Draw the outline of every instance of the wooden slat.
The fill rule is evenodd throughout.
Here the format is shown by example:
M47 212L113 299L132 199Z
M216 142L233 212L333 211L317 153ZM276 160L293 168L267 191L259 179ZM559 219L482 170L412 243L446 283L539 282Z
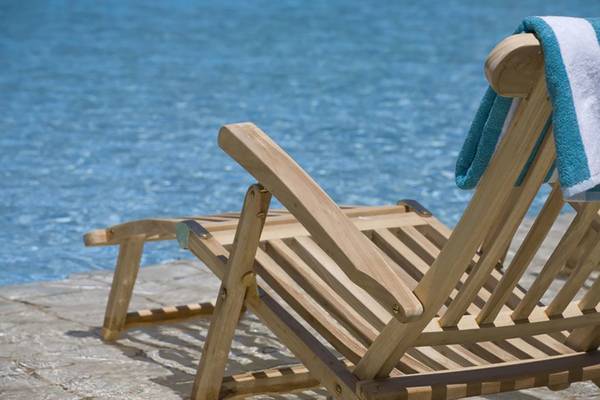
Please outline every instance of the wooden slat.
M439 255L440 250L427 238L423 235L414 227L402 227L394 230L398 237L384 233L386 232L380 232L380 247L386 247L391 254L397 253L395 257L400 257L404 259L403 253L407 253L406 257L415 260L419 258L423 260L429 260L429 262L424 264L416 261L414 265L418 267L415 278L420 281L429 268L429 264ZM463 274L456 288L460 288L469 275ZM451 293L446 302L449 303L456 295L459 291L455 289ZM475 306L470 306L468 311L473 312L480 310ZM445 308L443 305L438 312L442 315L445 311ZM433 216L427 220L434 220ZM479 298L477 299L483 301L483 299ZM401 236L403 240L399 240Z
M380 330L391 317L391 315L365 291L353 282L350 279L339 267L310 237L301 236L289 241L289 245L302 259L309 266L358 313L375 328Z
M596 216L590 227L582 240L577 246L567 261L562 273L566 275L570 273L570 271L574 270L585 257L585 256L591 249L595 245L594 240L598 232L600 232L600 216ZM569 202L569 205L578 213L586 202Z
M307 368L302 365L291 365L293 366L275 368L238 374L226 377L223 380L221 391L219 398L232 400L245 398L249 396L260 394L281 394L293 392L299 390L305 390L319 386L319 380L311 376Z
M417 228L424 230L425 235L420 233L418 229L414 228L403 228L396 230L405 242L413 242L418 243L419 248L426 249L433 261L437 257L440 251L444 246L451 233L449 229L434 218L428 218L427 221L432 223ZM480 311L480 307L486 303L491 295L495 290L496 286L503 274L494 268L483 287L479 292L474 302L468 306L467 313L477 315ZM451 293L446 302L448 304L453 300L468 277L468 273L463 273L455 289ZM508 305L519 302L521 291L518 287L510 296L511 301ZM439 316L443 316L446 308L442 307L438 312ZM476 253L473 258L473 262L477 262L480 258Z
M386 215L358 216L350 219L354 225L359 231L399 226L413 226L422 223L422 218L413 213L396 212L398 213L390 213ZM286 239L301 236L306 236L311 235L303 225L298 222L293 221L285 224L266 225L261 237L262 241L274 239ZM223 230L214 232L209 229L209 232L225 246L231 244L234 234L234 230Z
M525 296L512 314L513 319L517 320L521 319L525 320L549 287L563 266L573 250L580 241L590 225L600 206L598 203L588 203L584 207L577 215L547 261L542 270L527 292Z
M507 338L506 340L502 341L510 344L515 351L521 352L525 355L519 358L523 359L542 359L548 357L549 354L546 353L546 349L540 346L536 346L535 344L521 338ZM551 348L549 353L552 353ZM569 351L570 354L572 351Z
M267 242L266 251L271 257L304 291L348 330L365 338L373 339L379 333L365 319L352 308L348 304L341 296L334 291L294 252L281 240L271 240Z
M168 306L153 309L139 310L127 313L124 329L130 329L136 327L161 323L178 323L190 319L209 316L213 314L214 308L213 304L209 303L195 303L186 305Z
M543 348L547 347L551 350L545 352L550 355L554 355L567 354L573 352L573 349L568 346L564 343L565 339L562 333L556 332L550 332L545 334L537 335L524 339L528 341L535 341L538 348Z
M272 195L259 185L252 185L248 190L244 200L241 216L225 274L208 331L192 392L192 400L217 400L220 392L220 387L223 377L231 345L247 291L256 289L253 269L254 261L264 223Z
M487 360L466 348L465 346L450 344L443 347L454 350L456 353L461 355L469 364L464 366L486 365L490 363ZM442 348L442 346L433 346L437 348Z
M313 238L357 284L368 292L400 321L408 321L418 319L424 311L421 302L387 264L373 246L307 173L259 128L249 123L226 125L219 131L219 145L273 194L304 226L311 234Z
M485 364L495 364L515 360L516 358L512 354L508 353L504 350L495 344L491 342L481 342L479 343L467 343L462 345L462 347L466 348L480 357L486 360L488 362Z
M511 215L513 214L513 207L508 206L503 208L503 211L498 215L492 225L492 229L489 230L484 239L478 252L480 255L484 255L489 252L492 246L496 244L497 246L498 239L504 228L506 221L511 219ZM525 185L521 185L519 186L515 186L510 189L510 194L505 204L511 205L517 203L519 197L523 195ZM529 167L532 168L533 164Z
M506 208L510 210L504 221L495 221L500 228L493 238L494 242L489 244L489 248L485 249L483 254L473 271L471 271L467 280L440 320L440 324L445 327L454 326L465 313L469 305L475 298L479 291L488 280L492 269L497 265L504 251L511 241L544 180L554 160L555 156L553 133L551 128L546 134L519 190L513 189L514 196L508 198Z
M510 264L506 269L497 287L478 315L476 320L481 324L489 323L494 320L508 299L543 242L559 214L564 204L562 196L562 191L558 185L554 185L542 209L518 250L512 260Z
M131 236L140 235L146 235L146 241L167 240L171 240L175 239L175 230L174 226L178 223L187 220L193 220L198 222L211 231L230 230L235 230L239 220L240 212L234 212L230 213L225 213L213 216L183 216L171 218L152 218L141 220L130 221L103 229L94 230L84 234L84 242L86 246L103 246L116 244L126 239ZM269 224L286 223L296 219L284 209L279 213L268 213Z
M438 220L434 218L429 218L425 220L429 223L427 225L417 226L416 228L422 231L429 240L438 247L438 254L445 245L453 232ZM493 269L490 274L489 280L484 287L484 290L480 291L481 294L485 294L485 289L492 293L495 290L498 283L502 278L503 274L496 269ZM507 306L513 310L522 298L524 294L524 289L518 285L517 285L511 293L507 302ZM479 261L479 254L475 253L467 269L468 270ZM458 287L466 280L468 274L464 273L461 277ZM484 302L488 302L486 298Z
M429 322L435 315L461 277L480 244L483 236L491 227L496 215L501 212L509 193L509 189L513 186L520 172L526 163L535 145L539 134L545 126L551 111L551 107L548 101L544 75L540 75L531 95L527 98L522 100L511 122L507 134L500 143L467 209L444 248L414 292L424 305L425 315L417 321L405 324L401 324L392 319L355 368L355 374L362 379L387 376L397 361L414 342Z
M414 345L419 346L475 343L479 342L500 340L537 335L546 333L570 330L592 324L600 323L600 309L594 309L594 312L582 312L575 301L566 306L562 315L551 317L546 314L546 307L539 306L534 309L527 321L513 321L509 312L500 314L492 323L478 324L474 315L464 315L454 327L444 328L440 326L438 318L433 319L419 336Z
M255 267L260 277L301 317L309 322L312 327L351 362L357 362L362 357L366 350L366 346L358 339L363 339L369 332L362 332L357 335L353 335L340 325L336 323L326 311L304 292L284 270L263 250L258 248Z
M592 225L585 234L583 238L573 251L571 256L568 259L565 266L561 272L562 275L568 275L580 265L596 243L597 232Z
M392 229L392 232L404 243L408 246L422 259L426 262L428 266L431 265L439 253L439 248L428 238L424 235L414 226L408 226L406 227L400 227Z
M554 316L561 315L566 306L569 304L581 288L590 274L597 266L600 259L600 234L597 234L594 246L584 259L582 263L574 270L555 296L549 305L546 311L549 316Z
M429 346L424 346L426 347L421 347L410 350L410 354L414 357L420 359L424 363L430 366L435 370L442 370L457 369L461 367L458 363L445 356L440 352Z
M83 238L85 246L105 246L118 244L131 236L144 235L146 241L175 240L175 225L185 220L194 220L202 224L204 228L213 233L231 230L235 230L238 222L239 212L220 214L225 217L230 214L229 220L216 222L212 220L212 216L186 216L167 219L149 219L132 221L102 229L94 230L86 233ZM374 216L395 213L407 213L406 207L395 205L356 207L342 209L342 212L349 217ZM286 210L271 210L264 226L268 227L274 225L291 223L297 221L295 217ZM420 218L415 213L411 212L414 217Z
M593 309L597 306L600 301L600 277L597 277L592 285L588 290L582 298L578 304L580 308L584 311Z
M373 231L373 235L372 239L375 244L384 251L398 264L401 265L410 276L417 281L419 281L429 269L429 265L418 255L410 248L402 242L392 233L386 229L378 229Z
M405 265L399 263L394 259L388 255L388 253L379 248L378 248L386 262L392 269L396 271L397 275L401 277L406 284L409 289L413 290L417 286L418 280L413 277L410 273L405 270ZM374 233L370 231L371 235Z

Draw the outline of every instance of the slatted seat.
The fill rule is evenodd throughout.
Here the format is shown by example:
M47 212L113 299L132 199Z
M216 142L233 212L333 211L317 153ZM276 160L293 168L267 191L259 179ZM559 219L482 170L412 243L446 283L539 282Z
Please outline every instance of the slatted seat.
M522 97L513 119L459 223L452 232L415 202L379 207L339 207L286 153L256 126L250 123L227 125L219 133L219 146L259 182L248 189L241 212L216 216L132 222L86 235L87 245L119 244L121 248L107 308L103 334L108 341L130 326L211 315L211 322L193 390L193 400L236 397L260 393L277 393L317 386L324 387L332 397L340 399L452 399L543 386L558 390L576 381L600 379L600 280L591 273L600 261L600 203L571 204L577 214L529 285L521 287L522 278L534 270L533 260L565 204L560 188L553 185L525 238L517 244L513 258L506 253L555 159L552 129L539 138L551 114L537 40L530 35L515 35L500 43L487 60L486 76L499 94ZM176 237L181 246L192 251L222 282L215 305L196 304L126 314L144 241L169 240ZM247 307L293 352L303 365L222 377L240 312ZM271 196L275 196L287 209L269 211ZM559 276L565 264L573 269L566 281ZM527 163L528 167L520 186L514 185Z
M266 291L280 297L299 315L311 321L311 326L352 364L358 362L392 316L362 289L347 279L338 265L306 234L283 229L284 234L275 238L267 227L263 232L256 258L258 263L256 270ZM440 334L439 320L447 308L443 307L411 349L398 362L392 375L398 377L423 373L443 372L444 376L468 368L480 373L483 368L501 368L507 363L513 363L521 360L533 363L537 360L555 357L559 368L566 364L559 362L566 355L577 357L582 355L563 343L567 337L558 329L553 331L543 327L522 338L517 326L506 322L512 321L509 317L526 292L518 285L500 312L497 325L506 327L505 335L494 333L490 338L499 337L500 340L473 341L467 336L475 331L480 332L476 318L503 277L502 266L497 264L474 302L457 325L465 328L465 338L456 337L452 329L450 335ZM451 232L433 216L424 216L402 207L388 207L386 214L369 216L368 208L364 208L356 223L364 234L379 248L391 265L399 271L413 289L439 254ZM561 389L567 381L563 370L555 369L533 379L512 383L513 389L539 386L540 379L547 379L547 385ZM501 391L500 386L491 383L478 389L470 387L469 392L474 395ZM544 313L544 307L541 303L533 315L540 321L551 321ZM431 386L415 388L412 395L418 397L436 389ZM220 240L224 248L230 251L232 234L227 234ZM585 317L572 303L565 315ZM464 283L464 278L445 303L450 304ZM367 398L371 395L372 385L363 389ZM341 287L345 297L331 293ZM307 373L306 385L316 384ZM587 368L586 373L596 375L595 368ZM503 388L511 387L509 380L502 383ZM570 368L571 374L584 373ZM380 227L383 220L388 222L386 227ZM374 308L355 306L369 304ZM475 256L473 262L477 262L480 257ZM214 238L219 240L219 233Z

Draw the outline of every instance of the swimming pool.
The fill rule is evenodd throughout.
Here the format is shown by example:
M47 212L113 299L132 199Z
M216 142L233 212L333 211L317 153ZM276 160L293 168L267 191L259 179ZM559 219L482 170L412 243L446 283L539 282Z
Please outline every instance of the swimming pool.
M401 198L417 198L447 223L454 224L472 194L455 188L453 178L455 158L485 86L481 63L494 44L514 29L524 15L600 15L600 2L531 0L463 1L456 0L377 2L338 0L325 2L285 1L232 1L141 3L133 5L122 2L1 2L0 7L0 257L0 285L65 277L68 273L113 267L115 249L84 249L81 236L85 231L139 217L202 214L238 209L250 178L217 148L216 135L220 124L252 120L288 150L338 202L362 204L392 203ZM188 256L171 244L151 244L153 251L146 256L145 264Z

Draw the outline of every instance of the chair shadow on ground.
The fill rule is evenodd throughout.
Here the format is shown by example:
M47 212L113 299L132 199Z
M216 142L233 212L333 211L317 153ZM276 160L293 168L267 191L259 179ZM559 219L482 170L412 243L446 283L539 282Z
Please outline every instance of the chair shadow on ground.
M126 356L133 359L157 365L170 372L160 377L150 377L150 381L168 388L183 399L189 399L196 371L209 325L209 319L197 319L192 322L140 328L124 333L120 340L106 345L118 348ZM248 311L239 323L229 357L226 375L275 367L279 367L297 364L297 360L253 314ZM501 400L536 400L542 397L522 392L510 392L497 395L478 397ZM327 398L327 393L323 388L294 393L294 398L302 400ZM100 339L100 328L94 328L87 331L70 331L66 334L73 337L94 337ZM285 395L260 395L252 398L261 399L290 399L290 394Z
M159 377L151 377L149 380L160 385L167 387L183 399L189 399L195 375L208 329L210 319L197 319L191 322L175 324L145 327L125 332L118 341L105 345L117 347L126 356L133 359L157 365L170 372ZM230 353L225 374L228 375L268 368L287 366L300 363L253 314L248 311L239 322ZM327 393L323 388L294 393L297 399L327 398ZM66 335L80 338L89 337L100 338L101 329L97 327L86 331L68 331ZM290 395L259 395L256 399L290 399Z

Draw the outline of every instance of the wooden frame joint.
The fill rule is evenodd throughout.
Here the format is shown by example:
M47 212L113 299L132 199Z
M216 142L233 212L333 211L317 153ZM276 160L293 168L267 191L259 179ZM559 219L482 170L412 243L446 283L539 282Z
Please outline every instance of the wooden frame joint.
M176 224L176 237L180 247L183 249L189 249L189 238L190 232L202 239L207 239L212 237L209 231L201 225L201 224L194 220L186 220Z
M433 215L432 212L425 207L417 201L413 199L400 199L396 204L400 206L404 206L408 212L413 212L417 213L420 217L430 217Z
M256 281L256 273L253 271L249 271L251 272L248 272L241 277L241 282L245 287L249 287L253 285Z

